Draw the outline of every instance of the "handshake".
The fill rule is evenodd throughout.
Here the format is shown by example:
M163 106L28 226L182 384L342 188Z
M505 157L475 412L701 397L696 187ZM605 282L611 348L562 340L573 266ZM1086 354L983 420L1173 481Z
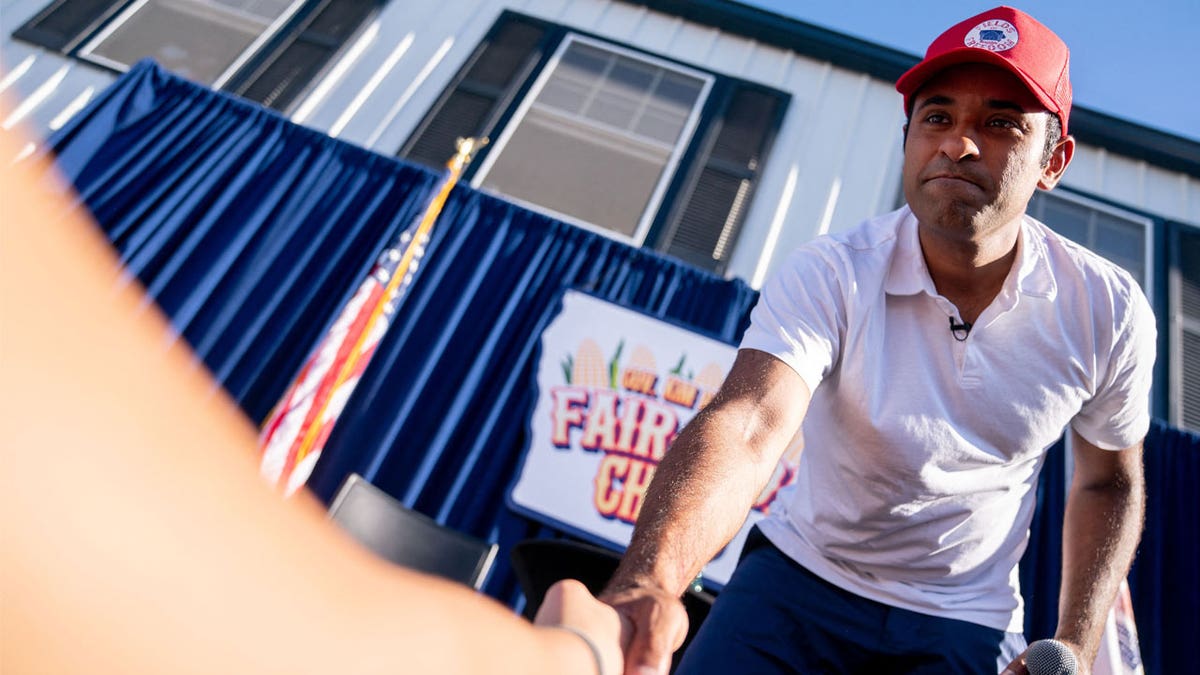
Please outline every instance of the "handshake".
M534 620L535 626L572 633L579 644L578 651L586 647L594 663L594 672L598 675L668 675L673 653L683 642L688 626L687 614L681 601L663 592L654 593L642 588L616 592L606 591L598 601L580 581L568 579L556 583L549 588ZM635 630L635 624L649 629Z
M548 591L535 619L535 624L544 628L562 630L575 636L579 651L586 647L598 675L667 675L673 653L683 641L689 623L682 601L664 592L643 587L605 592L601 596L604 602L595 599L581 582L569 579L555 583ZM1034 642L1023 655L1024 666L1028 675L1075 675L1078 671L1077 659L1072 649L1060 641L1047 639ZM1019 675L1010 665L1003 675Z
M593 662L595 675L620 675L624 672L625 650L629 644L632 632L629 622L611 607L594 598L582 582L572 579L565 579L554 584L548 589L534 620L536 626L573 635L581 647L586 647L588 656Z

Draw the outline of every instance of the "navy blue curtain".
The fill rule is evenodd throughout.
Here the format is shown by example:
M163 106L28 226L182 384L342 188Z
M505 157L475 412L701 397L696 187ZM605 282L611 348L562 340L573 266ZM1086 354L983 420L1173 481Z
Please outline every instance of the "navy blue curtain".
M1152 424L1145 443L1145 459L1147 490L1146 525L1129 580L1145 670L1148 675L1197 672L1197 640L1200 636L1200 475L1200 435L1176 429L1156 419Z
M288 123L273 112L177 78L147 62L136 65L48 142L58 162L124 260L251 419L265 418L339 308L382 250L423 208L439 176ZM507 568L507 550L516 540L561 534L509 511L503 504L525 442L540 331L555 313L562 290L573 287L732 342L739 337L757 294L740 281L726 281L659 255L626 246L460 186L445 206L421 270L333 434L310 484L327 501L347 473L357 471L394 496L452 527L501 543L502 554L486 590L500 599L519 604L515 581ZM1198 579L1197 438L1156 423L1147 442L1148 528L1130 579L1148 673L1184 672L1197 633ZM1031 640L1053 633L1056 620L1064 477L1062 445L1052 449L1040 479L1032 539L1021 568Z
M270 110L191 84L144 60L129 71L47 142L62 173L69 179L127 265L223 385L255 421L261 421L277 401L329 321L373 263L376 255L404 226L421 213L439 177L436 173L387 158L295 125Z
M424 208L438 175L296 126L258 106L199 87L144 61L131 70L49 141L60 165L129 267L250 417L260 422L280 396L327 325L385 245ZM522 537L556 534L509 511L503 504L522 452L532 403L534 365L541 328L551 319L563 290L574 287L731 342L740 335L757 294L741 281L728 281L646 250L633 248L460 186L445 205L418 275L328 443L309 485L327 502L348 473L359 472L381 488L451 527L500 543L503 551ZM486 590L512 602L518 594L503 554Z
M1059 439L1049 450L1038 479L1036 498L1037 504L1030 528L1030 539L1019 568L1021 592L1025 602L1025 635L1029 641L1053 636L1057 625L1058 594L1061 577L1061 556L1062 528L1066 498L1066 453L1064 440Z

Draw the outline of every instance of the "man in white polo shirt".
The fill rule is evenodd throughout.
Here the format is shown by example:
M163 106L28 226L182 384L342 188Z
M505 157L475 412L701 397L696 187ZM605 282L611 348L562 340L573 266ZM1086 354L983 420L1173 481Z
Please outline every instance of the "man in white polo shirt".
M970 673L1025 672L1017 564L1026 545L1038 476L1048 447L1069 427L1076 466L1065 519L1062 599L1057 637L1086 665L1093 661L1105 617L1140 536L1144 497L1140 446L1148 427L1149 389L1155 350L1155 322L1143 293L1129 275L1024 214L1034 190L1054 188L1073 157L1074 140L1066 135L1071 101L1067 48L1054 33L1022 12L1001 6L946 30L897 85L906 105L904 185L907 206L836 236L820 238L798 249L765 287L728 379L716 399L683 431L658 469L627 553L604 596L637 627L627 658L627 675L663 672L687 625L677 598L706 562L731 538L794 433L803 423L804 449L796 480L751 537L736 571L680 665L679 673Z

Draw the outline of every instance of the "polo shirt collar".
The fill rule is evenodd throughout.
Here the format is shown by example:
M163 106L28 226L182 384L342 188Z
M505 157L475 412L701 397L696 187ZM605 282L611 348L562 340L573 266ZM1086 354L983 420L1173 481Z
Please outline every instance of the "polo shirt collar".
M885 292L892 295L913 295L923 292L935 297L939 296L929 273L920 247L916 218L906 206L905 213L897 229L895 247L884 286ZM1057 292L1057 285L1051 270L1044 227L1028 216L1023 216L1021 235L1018 239L1018 266L1015 282L1018 292L1025 295L1053 300ZM1011 273L1005 281L1005 287L1011 287L1015 280Z

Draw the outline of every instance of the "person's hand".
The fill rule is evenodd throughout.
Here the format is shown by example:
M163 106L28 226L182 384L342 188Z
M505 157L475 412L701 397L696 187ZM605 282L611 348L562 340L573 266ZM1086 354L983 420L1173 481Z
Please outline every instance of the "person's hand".
M1023 651L1020 655L1004 668L999 675L1028 675L1028 671L1025 665L1025 654Z
M617 610L632 625L632 639L626 648L624 675L667 675L671 662L671 655L679 648L687 634L688 618L682 602L679 598L657 587L639 586L616 591L606 591L600 598Z
M1002 670L1000 675L1029 675L1029 671L1026 664L1026 656L1029 650L1028 648ZM1090 665L1086 664L1080 655L1082 650L1078 645L1072 644L1062 640L1058 640L1064 645L1068 647L1074 654L1077 667L1076 675L1091 675L1091 670Z
M620 675L624 659L623 651L628 644L632 633L628 623L611 607L593 597L584 584L574 579L566 579L556 583L548 589L534 620L535 625L550 628L567 628L573 632L583 635L599 652L602 675Z

